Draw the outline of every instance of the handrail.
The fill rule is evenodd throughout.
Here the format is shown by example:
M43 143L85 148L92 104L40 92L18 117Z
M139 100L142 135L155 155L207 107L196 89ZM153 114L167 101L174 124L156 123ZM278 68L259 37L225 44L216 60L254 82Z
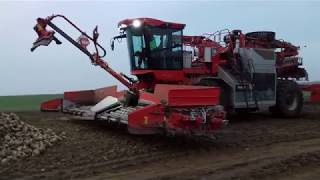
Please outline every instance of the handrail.
M56 14L58 15L54 15L47 17L48 22L52 21L53 19L58 17L62 18L66 21L73 27L77 30L83 35L87 37L89 39L103 51L103 55L98 57L102 58L106 56L106 50L96 41L97 40L93 38L88 35L77 26L70 20L66 17L64 15ZM95 29L96 31L97 27L97 25ZM97 54L98 52L96 48Z

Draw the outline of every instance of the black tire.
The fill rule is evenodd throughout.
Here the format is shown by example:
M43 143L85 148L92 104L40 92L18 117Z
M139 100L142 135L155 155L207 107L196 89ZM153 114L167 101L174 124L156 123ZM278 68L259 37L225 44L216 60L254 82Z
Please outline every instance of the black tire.
M297 83L293 81L289 80L278 80L277 89L276 106L270 108L270 111L275 115L288 118L297 117L301 114L301 112L303 105L303 97L302 92Z

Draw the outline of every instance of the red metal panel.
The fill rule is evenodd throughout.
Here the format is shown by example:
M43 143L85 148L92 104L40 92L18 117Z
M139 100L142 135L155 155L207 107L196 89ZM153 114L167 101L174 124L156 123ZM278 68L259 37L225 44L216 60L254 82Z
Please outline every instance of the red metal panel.
M132 70L131 73L133 75L150 74L152 74L154 77L156 81L173 82L182 81L185 79L184 75L184 71L182 70Z
M164 116L161 105L157 104L158 105L150 105L134 111L128 114L128 129L130 133L135 134L154 134L159 133L159 129L162 125L163 124Z
M311 96L311 99L310 99L312 103L320 103L320 91L318 92L313 92Z
M111 96L116 97L117 93L117 86L111 86L107 87L101 88L94 90L94 102L97 103L101 101L103 99L108 96Z
M217 87L198 86L176 85L161 84L157 84L155 87L155 91L154 92L155 96L162 100L166 101L169 105L174 106L182 106L203 105L215 105L219 103L220 89Z
M62 109L63 99L61 98L57 98L55 99L54 99L41 103L40 110L43 111L60 111Z
M155 86L154 95L160 99L161 100L169 101L168 100L168 92L173 89L187 89L191 87L196 88L201 86L195 86L179 85L163 84L156 84Z
M101 88L95 90L91 90L73 91L65 92L64 95L64 99L72 102L79 105L93 105L97 103L106 97L109 96L117 97L119 93L117 91L117 86L111 86L107 87ZM62 108L62 102L58 102L58 99L54 99L49 101L44 102L40 105L41 110L55 110L61 106ZM63 99L59 99L60 100L62 100Z
M156 70L158 71L154 71L153 73L156 79L156 80L161 81L171 82L182 81L184 78L184 73L183 71L179 71L171 70L173 71L167 70Z
M160 103L160 99L154 95L154 94L143 91L140 91L140 100L144 100L152 102L156 104L159 104Z
M319 102L320 102L320 84L313 84L311 88L311 94L310 101L314 103Z
M64 99L68 100L77 104L84 105L91 105L95 103L95 94L93 90L85 90L81 91L75 91L65 92L64 95Z
M319 103L320 101L320 83L318 82L309 82L311 83L300 84L301 87L303 91L311 92L310 93L310 97L309 101L312 103Z
M214 105L218 105L219 103L220 88L199 88L197 89L178 89L170 90L168 96L168 105L171 106L199 106Z
M82 105L92 105L97 103L106 97L109 96L118 97L117 86L110 86L108 87L101 88L94 90L89 90L75 91L65 92L64 95L64 99L68 100L75 103Z

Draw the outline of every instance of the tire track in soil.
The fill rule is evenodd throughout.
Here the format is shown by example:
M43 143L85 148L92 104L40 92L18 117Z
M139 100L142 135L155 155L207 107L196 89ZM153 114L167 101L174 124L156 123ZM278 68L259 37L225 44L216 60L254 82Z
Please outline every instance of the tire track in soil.
M283 179L285 178L293 180L295 179L298 180L302 179L297 175L302 174L303 174L307 171L309 174L310 177L310 175L314 175L320 177L319 170L320 166L320 151L316 151L312 152L302 153L277 162L271 163L267 165L251 170L251 171L238 176L239 177L231 177L234 179L262 179L260 180L269 179ZM318 171L313 172L308 172L313 169L317 169ZM311 178L314 179L314 177Z
M294 174L295 170L305 166L306 167L320 166L320 138L314 139L301 141L280 143L269 147L261 147L236 153L235 152L228 154L222 152L213 156L212 152L204 156L194 156L190 155L186 158L160 162L154 163L148 167L142 167L138 171L137 168L131 169L123 169L124 173L105 174L88 179L95 180L107 178L108 179L125 179L125 177L136 177L130 179L149 179L153 180L162 179L168 179L172 180L179 179L204 179L215 179L219 180L236 179L272 179L286 175ZM293 152L292 149L296 149Z
M278 162L287 162L284 160L292 158L286 156L280 157L272 151L273 147L297 142L304 144L311 152L300 151L307 153L315 154L311 150L314 146L319 147L318 139L320 138L320 110L319 106L304 114L301 118L293 119L275 119L268 115L251 115L245 119L239 118L232 122L227 128L217 131L217 140L213 142L183 138L169 138L161 136L134 136L129 134L122 129L106 126L102 123L97 122L69 121L59 119L66 119L64 115L52 113L21 113L22 119L33 125L44 128L50 127L56 132L66 131L67 135L66 141L61 143L37 157L32 157L0 168L0 179L63 179L78 178L101 179L122 177L126 179L142 173L141 177L147 177L148 170L141 172L139 168L152 167L179 174L175 169L186 166L192 162L198 162L198 166L187 169L179 176L188 179L200 177L215 177L220 173L230 172L230 177L221 176L221 178L237 177L246 179L252 176L261 178L270 177L259 172L263 169L268 169L268 163L278 166ZM270 149L268 153L274 155L271 159L262 157L257 161L247 161L253 157L258 157L265 149ZM160 180L162 176L174 179L174 177L161 172L157 172L152 169L151 177L157 176ZM217 164L226 163L225 167L221 167L216 170L211 169ZM234 165L234 159L244 158L243 162ZM311 143L305 145L305 142L316 141L315 145ZM260 167L251 165L262 162ZM275 172L269 176L279 176ZM257 154L250 154L252 150ZM169 162L177 166L172 167Z

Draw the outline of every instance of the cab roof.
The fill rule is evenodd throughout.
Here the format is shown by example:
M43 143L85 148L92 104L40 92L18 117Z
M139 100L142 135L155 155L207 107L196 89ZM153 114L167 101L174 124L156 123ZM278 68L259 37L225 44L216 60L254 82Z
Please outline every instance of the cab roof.
M125 19L121 21L118 23L118 27L125 25L125 26L129 26L133 24L133 22L137 20L141 22L142 25L148 25L158 27L167 27L177 29L183 29L185 26L185 24L169 22L167 22L160 20L152 18L142 17L139 18Z

